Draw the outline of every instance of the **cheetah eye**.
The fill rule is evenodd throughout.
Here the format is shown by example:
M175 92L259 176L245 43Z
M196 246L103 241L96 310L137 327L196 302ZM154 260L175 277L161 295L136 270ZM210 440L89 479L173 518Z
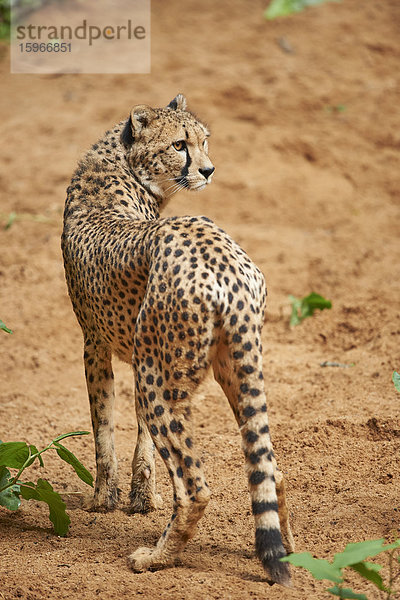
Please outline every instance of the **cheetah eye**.
M175 150L179 152L185 150L186 146L186 144L184 140L180 140L176 142L175 142L172 144Z

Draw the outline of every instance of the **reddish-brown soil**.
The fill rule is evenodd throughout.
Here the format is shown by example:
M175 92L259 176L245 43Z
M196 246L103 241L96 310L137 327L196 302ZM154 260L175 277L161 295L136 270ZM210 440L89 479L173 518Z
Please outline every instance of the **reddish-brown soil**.
M188 2L152 0L152 75L31 76L10 75L7 46L1 46L1 145L0 316L15 334L1 333L0 440L26 440L41 447L61 432L91 428L82 364L81 334L67 296L60 250L60 237L65 190L79 155L109 127L126 116L132 105L145 102L162 107L180 90L187 95L190 107L212 126L211 155L217 168L214 183L201 194L182 193L173 199L164 214L205 214L218 223L246 249L265 274L269 292L267 321L263 335L271 427L276 453L285 475L297 549L330 558L349 542L398 535L400 526L400 397L390 380L394 369L400 370L400 134L399 41L400 7L398 0L351 0L323 5L289 18L267 23L261 16L268 0L251 2L243 0ZM253 552L253 527L237 428L225 398L210 376L194 403L198 437L213 496L196 535L185 551L179 566L154 573L132 574L125 559L137 546L154 544L171 511L171 488L162 462L158 462L158 479L165 507L146 516L126 514L130 464L136 436L131 371L115 360L117 388L116 439L123 493L121 510L108 515L82 511L78 495L64 495L73 522L67 538L53 535L45 506L30 501L14 514L0 507L0 599L49 599L234 599L261 598L298 600L326 598L326 582L314 582L306 572L295 570L293 590L268 585ZM303 296L314 290L332 300L334 306L290 330L288 294ZM61 492L85 492L69 467L51 455L42 474ZM94 471L93 437L70 439L68 446ZM354 580L352 584L375 600L377 593ZM16 211L18 219L5 231L6 214ZM323 361L346 363L350 367L320 367Z

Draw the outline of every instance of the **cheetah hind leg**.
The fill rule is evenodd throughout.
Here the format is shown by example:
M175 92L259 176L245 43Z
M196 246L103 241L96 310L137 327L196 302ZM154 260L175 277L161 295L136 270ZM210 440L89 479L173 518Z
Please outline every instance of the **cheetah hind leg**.
M275 471L274 475L275 479L278 504L278 510L282 540L283 545L287 554L295 553L295 544L290 525L289 518L289 511L286 498L285 481L282 473L275 463Z
M194 450L189 405L189 401L179 400L179 406L170 401L167 405L162 398L157 399L159 407L163 406L164 410L162 415L154 419L151 433L158 450L163 459L173 484L174 493L173 512L169 522L164 530L155 547L140 547L128 557L128 564L134 572L142 572L148 570L155 570L174 565L179 558L187 543L195 534L198 522L202 516L210 498L210 492L204 476L201 462Z
M156 491L155 462L154 454L155 452L155 447L148 430L146 422L139 418L138 421L138 436L132 466L132 479L131 484L129 513L147 513L161 507L163 503L161 496Z

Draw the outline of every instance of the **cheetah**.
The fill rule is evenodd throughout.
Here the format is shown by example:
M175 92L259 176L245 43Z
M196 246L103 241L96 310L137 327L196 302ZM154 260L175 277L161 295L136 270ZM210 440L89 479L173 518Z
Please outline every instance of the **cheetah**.
M85 371L95 443L97 472L94 495L87 508L104 512L115 508L119 498L113 419L114 391L112 354L133 366L138 434L133 460L129 511L145 513L160 506L155 477L155 447L164 461L173 485L173 515L154 548L138 548L127 560L135 573L173 565L192 536L209 500L210 492L192 433L191 399L210 368L226 395L240 430L254 518L256 555L262 562L268 581L290 586L289 567L278 559L293 551L283 477L277 466L270 439L262 365L261 331L267 294L263 275L237 243L205 216L160 218L160 211L179 189L201 190L211 182L215 170L208 155L209 129L187 109L185 97L180 93L163 109L140 104L132 109L129 118L119 123L89 150L73 174L65 204L62 249L68 289L73 308L83 333Z

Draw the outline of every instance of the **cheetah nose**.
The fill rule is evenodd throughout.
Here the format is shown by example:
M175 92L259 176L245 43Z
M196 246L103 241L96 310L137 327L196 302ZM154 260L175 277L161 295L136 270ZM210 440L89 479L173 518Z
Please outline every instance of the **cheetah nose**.
M199 171L201 175L202 175L207 179L212 175L215 170L215 167L211 167L209 168L203 168L205 169L199 168Z

